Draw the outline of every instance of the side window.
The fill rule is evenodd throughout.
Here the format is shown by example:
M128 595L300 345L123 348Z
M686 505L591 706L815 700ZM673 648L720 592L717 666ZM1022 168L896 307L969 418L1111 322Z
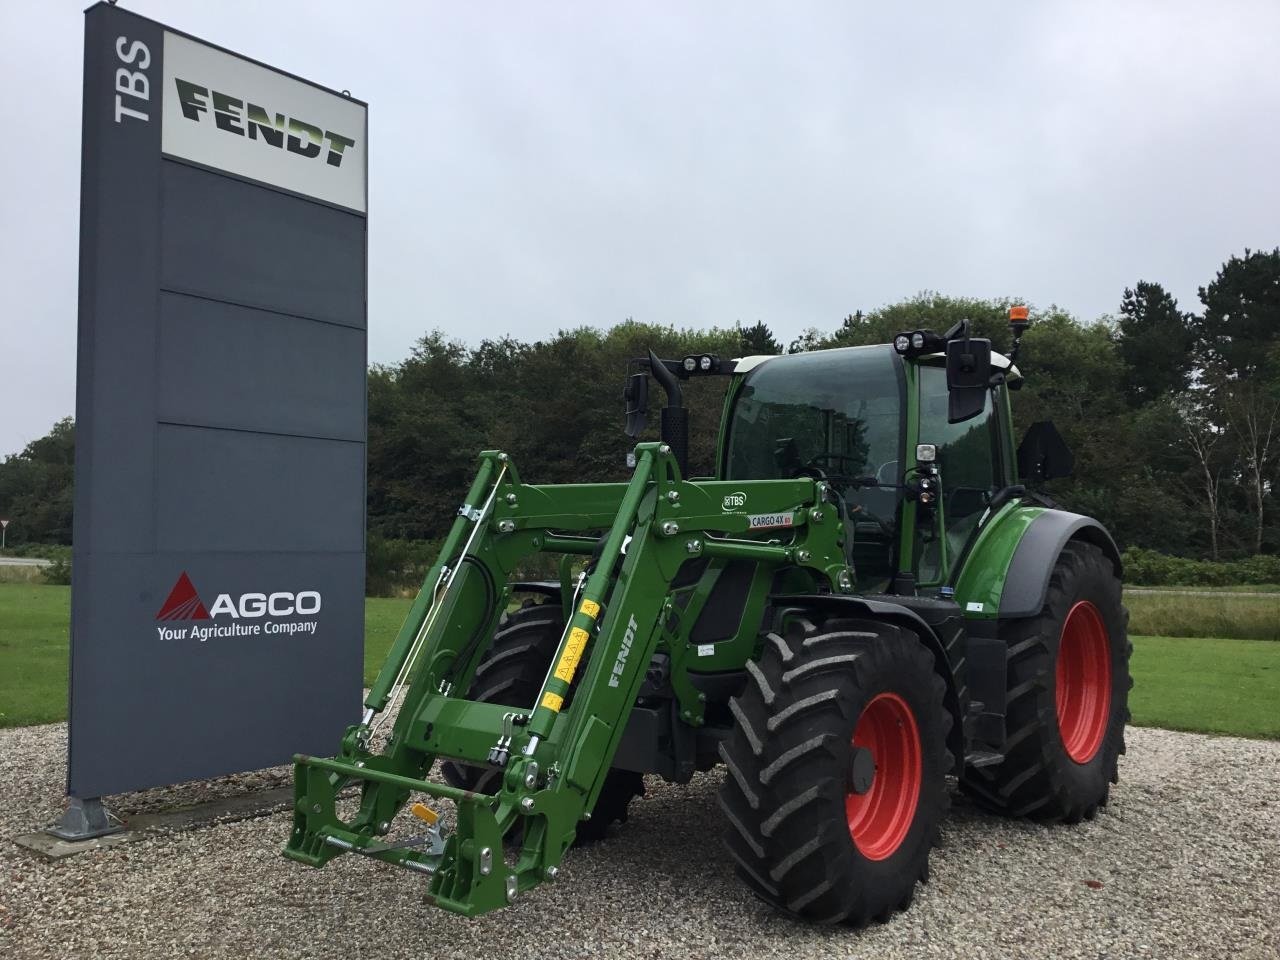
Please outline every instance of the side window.
M963 423L950 424L947 417L948 399L945 370L940 367L921 367L920 392L921 405L919 442L936 444L938 453L937 460L941 483L941 500L949 558L954 561L1000 484L998 422L993 414L992 399L989 391L983 413ZM920 572L923 580L931 573L938 577L946 572L937 570L939 556L935 545L935 550L925 549Z

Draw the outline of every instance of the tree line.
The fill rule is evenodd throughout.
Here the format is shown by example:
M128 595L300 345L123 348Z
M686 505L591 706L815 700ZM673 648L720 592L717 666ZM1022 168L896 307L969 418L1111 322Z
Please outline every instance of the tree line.
M1186 310L1157 282L1140 281L1123 292L1116 314L1086 323L1055 306L1034 310L1018 361L1026 383L1012 398L1018 431L1037 420L1053 419L1076 455L1074 476L1050 483L1045 491L1065 507L1098 517L1123 545L1193 558L1228 559L1280 552L1276 483L1280 472L1280 249L1232 256L1200 291L1198 309ZM475 468L475 454L482 449L506 449L527 483L574 483L625 479L632 440L623 433L621 390L628 361L652 348L666 358L706 352L727 356L769 354L888 342L901 330L945 329L964 317L1002 353L1010 348L1007 299L968 299L925 293L876 310L852 313L828 329L812 327L784 347L765 322L697 330L626 321L606 330L580 326L531 343L504 336L469 347L436 331L424 335L402 363L372 366L368 382L368 528L372 541L437 540L448 527ZM73 424L67 419L0 465L0 516L12 517L11 542L70 543ZM726 380L690 380L685 395L691 418L690 468L694 475L710 475Z

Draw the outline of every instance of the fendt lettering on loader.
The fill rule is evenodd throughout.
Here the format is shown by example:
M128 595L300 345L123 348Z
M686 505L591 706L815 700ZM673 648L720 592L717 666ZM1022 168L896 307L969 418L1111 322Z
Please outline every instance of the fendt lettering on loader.
M1013 354L1002 358L962 323L945 333L907 331L888 345L726 361L710 355L633 361L626 389L628 434L638 437L645 425L650 376L664 389L660 442L639 443L629 483L526 485L507 454L487 450L441 552L336 758L296 757L296 804L286 856L317 868L345 852L373 857L426 875L430 903L470 917L499 908L557 874L571 844L601 838L653 774L678 783L722 763L727 848L743 881L759 897L794 916L821 923L884 920L910 904L949 802L949 776L993 812L1071 823L1094 817L1116 779L1127 713L1129 648L1117 548L1100 523L1056 508L1019 482L1063 475L1071 456L1050 423L1035 424L1015 453L1008 395L1022 379L1014 363L1027 319L1025 308L1012 310ZM729 375L713 479L685 479L688 427L681 380ZM536 553L561 555L559 582L509 582L520 562ZM457 815L448 830L430 805L454 801ZM438 759L446 782L427 778Z

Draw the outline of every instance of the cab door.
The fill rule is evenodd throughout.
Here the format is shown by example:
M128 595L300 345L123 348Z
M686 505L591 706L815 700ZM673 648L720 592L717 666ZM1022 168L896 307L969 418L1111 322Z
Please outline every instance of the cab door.
M936 462L940 491L939 502L930 519L918 512L917 529L917 581L921 586L946 585L964 548L995 494L1010 482L1009 473L997 389L987 391L984 409L978 416L956 425L948 422L948 392L944 367L921 364L919 368L919 444L933 444L937 451Z

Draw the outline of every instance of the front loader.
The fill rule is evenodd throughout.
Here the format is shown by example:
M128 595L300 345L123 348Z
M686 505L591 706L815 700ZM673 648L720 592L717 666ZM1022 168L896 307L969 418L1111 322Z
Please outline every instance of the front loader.
M1021 381L1016 367L960 325L942 334L910 330L889 345L730 361L708 355L634 360L626 391L629 434L645 429L650 377L664 389L660 442L638 443L628 483L527 485L506 453L487 450L440 553L336 758L297 757L294 820L285 855L316 868L347 852L372 857L425 875L430 903L470 917L496 909L558 874L569 846L600 838L642 791L646 773L679 783L721 764L727 847L744 882L763 899L807 921L861 924L907 907L926 870L953 776L983 805L1008 815L1072 822L1093 816L1116 779L1127 709L1129 651L1116 545L1096 521L1060 510L1020 482L1063 475L1071 456L1050 424L1036 424L1015 453L1007 393ZM730 376L713 479L686 479L688 430L680 383L697 376ZM561 557L558 582L512 582L523 561L540 552ZM440 800L457 805L451 828L438 815ZM1024 311L1012 314L1016 345L1027 322Z

